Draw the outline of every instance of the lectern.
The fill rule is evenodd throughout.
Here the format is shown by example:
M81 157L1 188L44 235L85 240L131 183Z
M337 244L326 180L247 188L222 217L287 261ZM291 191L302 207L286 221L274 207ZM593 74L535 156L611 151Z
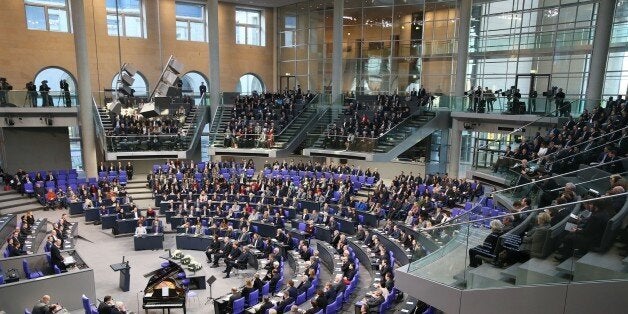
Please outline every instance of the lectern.
M124 262L124 256L123 259L122 263L111 264L110 266L114 271L118 271L120 272L119 281L119 288L124 292L128 292L130 289L130 267L128 261Z

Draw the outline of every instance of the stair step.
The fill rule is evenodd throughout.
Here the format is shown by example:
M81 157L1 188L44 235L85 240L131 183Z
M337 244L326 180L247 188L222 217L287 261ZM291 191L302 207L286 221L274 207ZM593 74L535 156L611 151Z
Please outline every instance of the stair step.
M0 210L0 214L11 214L9 213L15 214L19 214L24 213L30 211L36 211L44 208L43 207L42 205L38 203L34 203L32 204L25 205L14 207L8 208Z
M25 198L16 192L18 191L11 190L9 191L4 191L7 193L0 194L0 204L3 204L4 202L16 200Z
M19 207L24 205L28 205L35 204L40 205L35 197L31 198L27 197L22 197L19 199L8 201L4 201L0 203L0 209L5 209Z

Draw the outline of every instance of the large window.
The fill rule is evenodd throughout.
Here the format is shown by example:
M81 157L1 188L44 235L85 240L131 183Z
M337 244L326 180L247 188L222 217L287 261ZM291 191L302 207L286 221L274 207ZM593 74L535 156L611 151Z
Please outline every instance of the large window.
M296 40L297 16L289 15L284 17L283 45L284 47L288 47L295 46L296 43L295 38Z
M260 93L264 92L264 87L263 83L256 75L252 74L246 74L241 77L236 85L236 92L240 92L242 94L249 95L255 92Z
M265 42L263 26L263 16L261 12L262 11L246 9L236 9L236 43L239 44L264 46Z
M207 41L206 30L206 26L205 5L196 3L182 2L176 2L176 40L205 42Z
M111 36L117 36L146 38L145 23L143 9L141 0L107 0L106 2L108 34Z
M69 32L70 30L69 18L67 0L24 0L25 8L27 28L31 30L37 30L63 32Z

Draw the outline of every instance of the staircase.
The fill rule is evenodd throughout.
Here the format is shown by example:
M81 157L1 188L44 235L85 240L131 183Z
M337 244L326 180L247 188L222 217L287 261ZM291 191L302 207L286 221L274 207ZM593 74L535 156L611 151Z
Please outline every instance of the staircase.
M154 206L153 196L152 192L147 186L146 178L146 174L141 174L137 173L139 174L135 174L133 180L128 181L126 187L127 192L129 196L136 205L138 205L138 208L145 209L150 206Z
M10 214L8 213L17 214L24 213L28 211L34 211L39 210L44 208L38 201L35 197L21 196L18 192L14 190L9 191L0 191L0 214Z
M106 134L111 134L115 127L114 122L107 109L96 106L96 111L94 117L96 125L96 131L102 151L106 156L106 160L113 160L143 157L144 158L160 157L161 158L189 158L192 154L196 145L199 141L202 128L207 120L208 107L204 106L191 106L178 134L158 136L146 136L110 137Z
M395 127L379 138L375 140L375 147L370 151L351 151L323 148L323 136L313 140L313 145L303 150L303 155L314 156L322 156L364 160L371 161L389 161L395 158L434 132L439 129L445 129L449 127L450 116L450 112L446 111L438 111L434 112L417 112L404 120Z
M246 148L242 147L238 148L224 146L225 135L229 122L233 117L233 105L219 107L214 120L210 128L209 151L211 155L240 155L271 157L286 156L292 153L306 137L308 130L318 121L318 117L327 111L319 106L320 96L317 96L309 102L285 128L275 135L275 142L272 148Z

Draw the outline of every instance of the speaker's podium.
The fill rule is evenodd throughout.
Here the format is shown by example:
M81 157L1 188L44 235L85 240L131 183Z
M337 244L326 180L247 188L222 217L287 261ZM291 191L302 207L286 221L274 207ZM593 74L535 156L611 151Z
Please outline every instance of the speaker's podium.
M128 261L125 262L123 256L123 262L121 263L111 264L110 267L115 271L120 272L119 281L119 287L122 291L127 292L130 290L130 267Z

